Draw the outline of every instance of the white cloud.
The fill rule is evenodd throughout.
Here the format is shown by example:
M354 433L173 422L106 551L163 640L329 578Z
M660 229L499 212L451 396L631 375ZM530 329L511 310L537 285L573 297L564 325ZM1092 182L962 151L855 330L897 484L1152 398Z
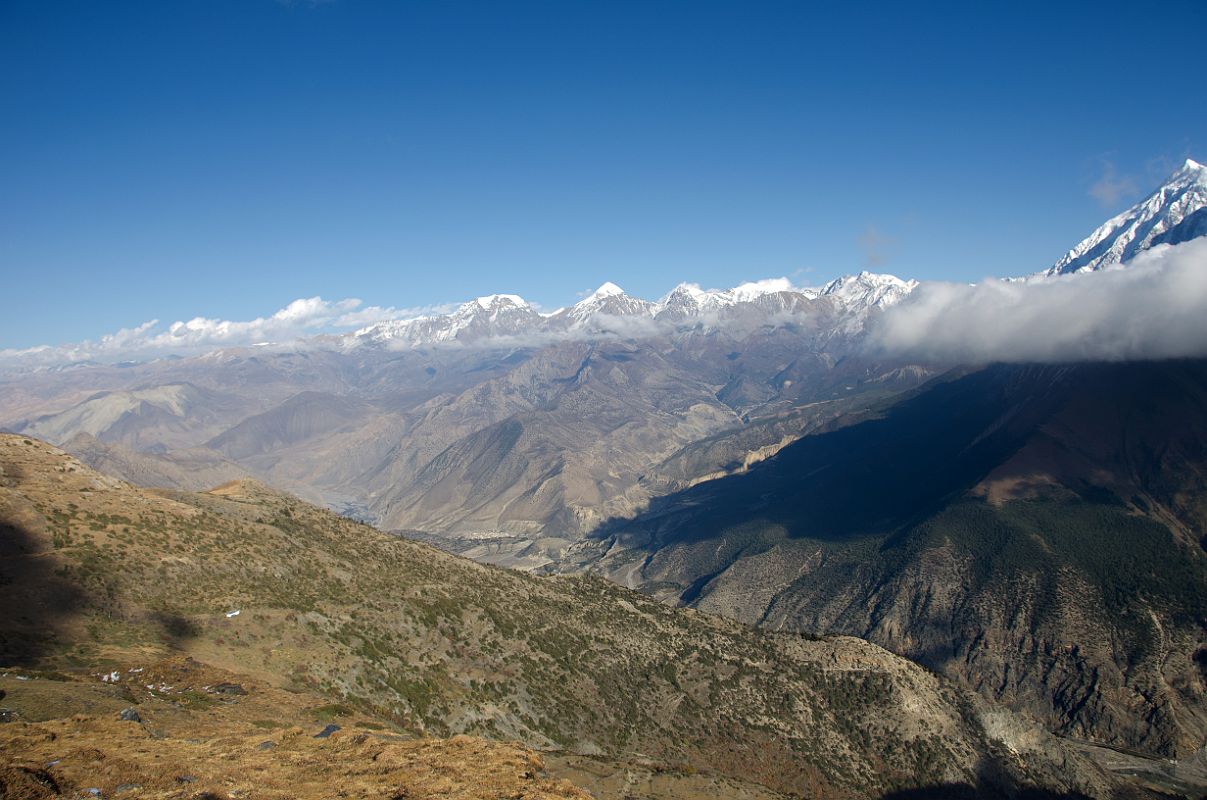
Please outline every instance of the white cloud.
M444 306L412 309L385 308L377 306L363 307L360 300L351 298L333 302L317 297L296 299L270 316L243 321L222 320L203 317L161 325L159 320L152 320L132 328L124 328L95 340L63 345L0 350L0 366L34 367L93 360L111 362L127 359L144 359L170 354L193 354L220 347L242 346L269 342L287 344L304 336L350 329L390 319L396 319L442 311Z
M1024 281L987 280L979 284L925 283L900 303L872 317L865 345L871 353L945 363L1036 362L1145 359L1207 356L1207 237L1172 247L1161 246L1141 254L1127 266L1107 271ZM200 317L163 325L157 319L78 344L0 350L0 367L26 369L89 361L112 363L124 360L145 360L170 354L195 355L219 348L274 343L286 348L318 334L347 332L383 322L451 313L458 304L406 309L363 305L357 298L331 302L316 297L297 299L269 316L237 321ZM601 337L642 338L675 332L678 323L644 317L604 316L583 326L490 338L489 345L538 346L558 340ZM734 331L771 324L826 325L834 320L807 314L768 318L707 312L695 322L730 325ZM735 299L748 300L765 293L793 288L790 279L778 278L744 284L729 291ZM407 347L401 339L391 346Z
M976 285L925 283L873 322L867 343L874 351L950 363L1020 362L1113 361L1207 356L1207 237L1173 247L1161 246L1141 254L1125 267L1102 272L1075 274L1052 279L1023 281L988 280Z
M792 291L799 291L792 283L790 279L785 277L771 278L743 283L728 291L737 300L747 301L769 293Z
M460 304L454 303L446 303L415 308L401 309L390 307L370 306L347 311L336 318L331 324L331 328L342 329L356 329L384 321L439 314L451 313Z

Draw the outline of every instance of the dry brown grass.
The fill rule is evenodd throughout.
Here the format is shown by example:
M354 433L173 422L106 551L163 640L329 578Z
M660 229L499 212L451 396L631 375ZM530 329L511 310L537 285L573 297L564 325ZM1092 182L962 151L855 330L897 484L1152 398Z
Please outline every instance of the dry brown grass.
M411 735L423 733L466 750L456 734L504 742L467 756L462 771L490 765L489 753L529 753L513 741L538 749L597 756L612 763L644 762L661 775L682 774L705 787L713 777L821 798L872 796L895 788L973 780L986 748L974 707L929 673L867 643L772 634L665 605L591 577L541 579L467 562L416 543L398 540L253 482L238 480L206 494L138 489L94 472L55 447L0 434L0 583L0 662L93 674L90 710L48 697L55 716L85 715L54 733L58 742L78 728L80 749L95 748L118 765L147 748L139 769L173 760L200 780L180 786L153 785L170 796L196 797L203 779L222 789L288 763L288 782L339 789L339 781L381 781L381 754L364 775L355 766L373 747L400 746L389 758L420 758L420 745L389 741L367 724L386 722ZM117 725L110 695L97 695L98 672L119 671L133 701L147 708L146 736L109 753L108 726ZM216 666L238 674L232 681L263 687L243 697L212 696L204 687L218 681ZM345 730L332 741L309 739L323 726L315 710L335 703L354 712L336 718ZM456 767L449 766L408 791L458 792ZM1053 780L1046 755L1003 767ZM296 745L279 738L276 751L247 751L269 734L296 727ZM836 668L839 657L854 647L867 658L860 670ZM45 754L34 739L20 745L35 754L20 763L36 769ZM128 669L160 670L127 682ZM628 778L616 784L616 796L630 795ZM465 771L466 786L491 785ZM1078 764L1058 775L1083 780ZM161 661L173 652L197 661ZM280 795L304 798L295 785ZM322 762L347 755L350 764ZM413 760L413 775L428 774Z
M86 796L95 788L101 797L188 798L457 798L585 798L590 796L566 782L545 778L540 757L520 745L459 736L448 739L413 738L390 732L359 716L339 720L343 727L326 739L314 738L324 725L314 717L325 701L317 696L280 690L184 658L120 670L117 684L102 682L98 675L86 680L16 679L17 670L4 679L5 705L24 718L44 716L55 708L68 716L37 722L15 722L0 726L0 796L14 800ZM227 695L212 689L223 681L239 682L247 695ZM136 708L142 722L120 721L119 705ZM72 714L75 709L106 706L96 715Z

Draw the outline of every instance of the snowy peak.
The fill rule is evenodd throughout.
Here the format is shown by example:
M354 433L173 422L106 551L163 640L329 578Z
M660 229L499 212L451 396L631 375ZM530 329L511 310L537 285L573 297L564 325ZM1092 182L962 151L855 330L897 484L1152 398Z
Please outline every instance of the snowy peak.
M685 324L694 330L702 323L708 330L716 326L731 326L733 330L752 330L785 319L784 315L811 314L819 298L826 297L825 312L842 311L848 328L856 330L869 309L886 307L908 295L918 283L866 272L834 280L821 289L797 289L785 277L748 282L726 290L707 290L694 283L681 283L656 303L631 296L609 281L572 306L542 315L518 295L492 294L462 303L453 313L377 323L346 338L351 346L367 343L403 348L447 343L466 344L490 341L516 341L516 337L541 337L610 335L641 336L673 333Z
M704 312L718 309L728 304L722 292L702 290L698 284L690 283L680 283L655 304L655 314L660 319L680 319L699 315Z
M475 304L480 310L495 311L508 307L529 308L529 304L522 298L516 295L508 294L493 294L480 297L463 305L461 309L468 309L473 312Z
M1199 212L1207 206L1207 168L1192 159L1188 159L1157 190L1140 202L1106 222L1041 275L1050 276L1100 270L1130 261L1139 252L1161 242L1183 241L1195 230L1201 229ZM1182 227L1183 221L1193 217L1197 219L1191 224Z
M898 302L910 294L920 283L915 280L906 281L889 274L879 274L863 271L857 275L841 277L830 282L819 290L819 296L835 298L853 310L866 310L872 308L885 308Z
M594 292L571 307L552 316L561 324L568 324L573 327L579 327L597 317L615 317L650 316L652 305L647 301L629 296L617 284L606 282Z
M523 323L539 316L531 306L520 296L509 294L491 294L462 304L452 316L457 336L464 330L470 330L476 332L515 332L509 329L521 327Z
M759 304L771 297L789 296L805 300L817 299L818 293L812 289L796 289L787 278L775 278L745 283L727 290L705 290L695 283L681 283L656 303L656 316L660 319L675 320L728 309L740 304L752 303ZM769 310L781 310L784 306L784 302L773 302L768 303Z
M609 297L617 296L626 294L621 288L615 284L610 282L605 282L583 301L597 300Z
M1201 182L1207 180L1207 167L1192 159L1187 158L1181 168L1175 173L1174 177L1185 176Z
M785 292L801 292L807 294L812 290L797 290L788 278L773 278L743 283L727 292L735 302L751 302L767 295Z
M658 301L658 305L664 305L678 298L686 299L693 302L709 293L701 289L698 284L684 282L677 285L669 292Z
M397 346L418 346L451 342L470 343L484 339L519 335L525 333L541 320L540 315L520 296L507 294L494 294L477 298L462 304L450 314L429 316L383 322L356 331L351 338L353 342L372 342Z

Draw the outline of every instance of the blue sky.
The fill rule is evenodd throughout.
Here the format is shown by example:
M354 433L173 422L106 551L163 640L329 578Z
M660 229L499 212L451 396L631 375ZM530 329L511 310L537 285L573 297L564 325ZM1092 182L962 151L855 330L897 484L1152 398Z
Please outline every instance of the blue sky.
M922 279L975 279L1043 269L1102 220L1144 195L1187 156L1207 160L1207 107L1196 44L1207 30L1207 2L1175 2L1138 18L1134 4L695 2L278 2L272 0L118 3L6 0L0 4L0 271L7 303L0 325L0 348L81 340L153 319L251 319L303 297L360 298L371 304L409 308L509 290L551 309L609 279L638 295L655 298L682 280L715 287L784 274L803 286L866 268Z

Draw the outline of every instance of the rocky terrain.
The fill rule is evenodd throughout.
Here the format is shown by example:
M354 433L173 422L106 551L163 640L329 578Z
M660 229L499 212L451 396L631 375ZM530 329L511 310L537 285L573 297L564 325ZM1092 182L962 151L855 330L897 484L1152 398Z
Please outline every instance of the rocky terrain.
M957 371L878 411L877 417L804 438L738 476L722 478L661 499L643 516L612 521L565 568L594 570L654 596L775 629L859 635L951 676L989 697L1035 714L1063 734L1167 756L1189 756L1202 748L1207 732L1207 552L1204 548L1207 477L1207 366L1200 361L1139 364L995 367Z
M1106 798L1123 789L1118 779L1029 722L865 641L766 632L653 601L593 577L540 578L484 566L376 531L251 482L236 481L204 494L140 489L93 471L55 447L21 436L0 437L0 517L3 534L0 660L8 665L5 738L5 780L30 792L53 785L88 788L135 783L169 793L182 773L196 777L179 796L235 796L248 770L260 769L303 787L324 779L324 768L374 787L415 780L414 797L464 790L436 763L459 758L476 764L487 781L544 796L574 796L566 785L542 783L535 760L513 745L484 744L477 739L512 741L557 755L556 767L604 789L629 785L609 777L634 764L646 771L655 796L675 796L665 776L682 776L682 787L729 786L752 797L768 791L813 797L866 797L933 786L961 786L987 793L1025 788ZM346 720L331 741L313 739L322 717ZM147 714L142 726L115 719L119 705ZM282 708L281 728L256 725L277 704ZM177 716L181 710L204 716L195 723ZM234 682L247 696L217 688ZM196 723L199 735L178 733Z
M424 531L450 547L492 539L506 547L517 566L540 567L609 516L636 513L653 497L738 467L754 452L793 440L846 410L915 385L930 373L874 359L840 358L841 344L830 341L824 354L814 326L838 319L833 300L819 299L788 323L744 333L725 327L701 331L693 317L682 328L639 339L557 340L545 343L446 345L398 351L372 342L353 348L274 353L240 351L119 368L92 367L0 377L0 426L63 446L94 466L143 485L194 490L247 475L391 530Z

